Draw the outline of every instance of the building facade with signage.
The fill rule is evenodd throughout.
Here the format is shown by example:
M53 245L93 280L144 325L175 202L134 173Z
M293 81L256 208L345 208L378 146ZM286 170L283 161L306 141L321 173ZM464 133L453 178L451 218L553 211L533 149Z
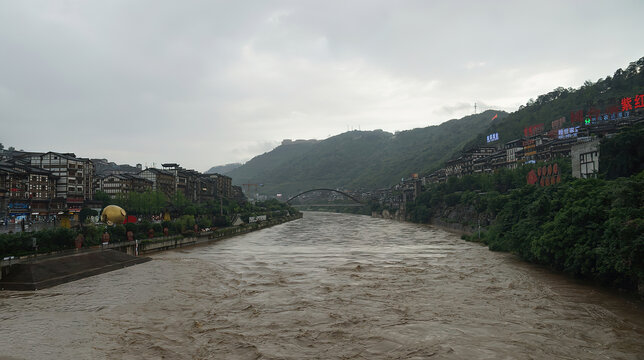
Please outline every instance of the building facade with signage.
M31 166L41 168L51 172L57 179L55 190L55 198L63 199L67 210L73 213L79 212L85 202L93 199L94 192L93 181L95 169L92 161L86 158L77 158L74 154L66 153L47 152L41 155L35 155L31 157L30 162Z
M0 161L0 217L4 220L19 221L23 219L28 220L32 219L39 220L47 219L48 216L58 211L57 203L53 201L55 194L57 179L52 173L43 169L33 167L23 162L14 160Z

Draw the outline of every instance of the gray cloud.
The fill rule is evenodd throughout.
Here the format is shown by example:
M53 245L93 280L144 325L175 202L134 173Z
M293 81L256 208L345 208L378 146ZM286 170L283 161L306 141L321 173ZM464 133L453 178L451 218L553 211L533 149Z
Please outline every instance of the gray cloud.
M529 100L558 86L579 87L584 80L602 78L641 56L636 36L643 5L637 1L595 2L568 2L548 1L531 4L516 2L436 2L414 1L395 4L383 1L319 2L134 1L76 2L3 2L0 12L0 142L25 149L72 151L82 156L103 157L122 163L146 163L172 161L203 171L214 165L246 160L285 138L324 138L351 128L398 130L430 125L472 113L474 102L510 111Z

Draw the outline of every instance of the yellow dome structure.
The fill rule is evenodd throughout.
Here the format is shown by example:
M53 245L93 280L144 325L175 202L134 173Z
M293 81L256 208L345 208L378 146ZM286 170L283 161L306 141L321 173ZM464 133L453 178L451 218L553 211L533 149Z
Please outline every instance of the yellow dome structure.
M127 214L124 209L118 206L114 205L109 205L105 207L101 213L101 221L107 223L108 225L119 224L123 224Z

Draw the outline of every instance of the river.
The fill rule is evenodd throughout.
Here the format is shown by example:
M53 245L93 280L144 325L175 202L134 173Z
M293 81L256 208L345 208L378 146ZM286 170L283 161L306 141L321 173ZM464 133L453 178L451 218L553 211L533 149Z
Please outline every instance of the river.
M463 241L457 236L432 227L352 215L307 212L302 219L209 245L154 254L153 261L35 292L0 292L0 359L292 359L313 358L336 359L426 359L644 359L644 310L641 302L586 285L518 260L511 255L491 252L482 246Z

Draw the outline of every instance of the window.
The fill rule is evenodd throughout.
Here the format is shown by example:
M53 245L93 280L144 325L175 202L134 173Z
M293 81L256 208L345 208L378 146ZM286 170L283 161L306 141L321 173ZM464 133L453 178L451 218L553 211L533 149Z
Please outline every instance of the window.
M597 160L597 151L580 154L580 174L582 178L594 177L597 170L597 165L595 161Z

